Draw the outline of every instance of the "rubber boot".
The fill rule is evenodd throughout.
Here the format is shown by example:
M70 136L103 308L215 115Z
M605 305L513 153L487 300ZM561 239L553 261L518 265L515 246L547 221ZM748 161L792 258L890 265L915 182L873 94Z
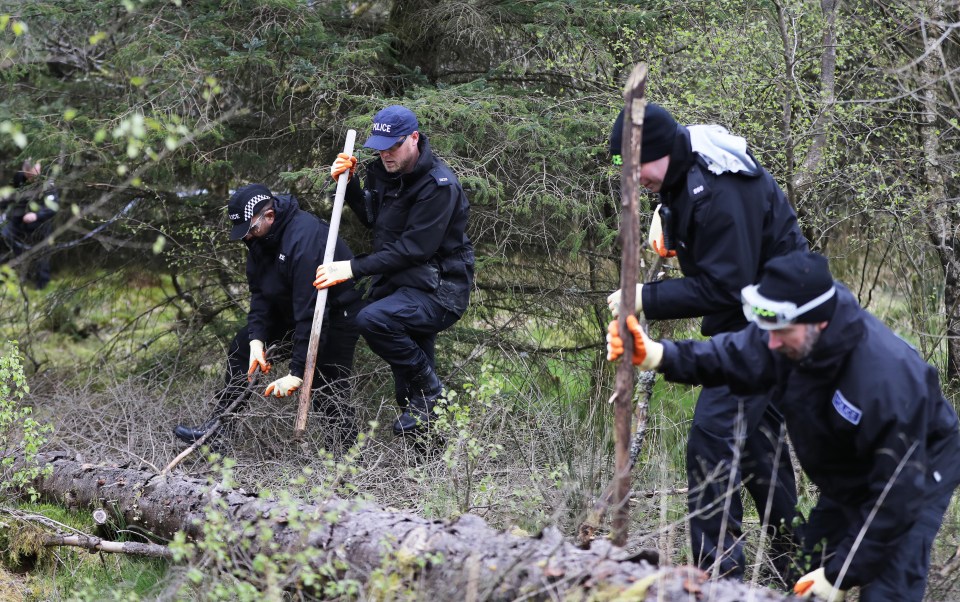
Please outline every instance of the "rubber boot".
M177 425L174 430L174 435L184 443L193 444L213 428L216 421L220 418L220 424L216 432L205 442L212 445L215 439L219 438L226 429L229 418L222 415L238 394L234 388L228 387L219 392L216 397L215 407L210 417L202 425L195 427L191 427L183 425ZM246 398L249 393L242 390L238 393Z
M409 406L394 424L394 435L401 435L416 434L427 429L433 416L433 410L437 401L442 396L442 384L432 366L427 365L416 372L409 380Z
M217 416L209 419L201 425L196 427L190 427L183 425L176 426L174 430L174 435L183 442L191 445L204 436L209 431L214 428L217 421ZM217 428L218 432L214 433L211 437L207 439L207 443L212 443L214 439L218 436L219 432L223 428Z
M401 434L403 429L403 424L410 423L409 412L409 384L408 379L400 369L394 368L393 372L395 388L395 401L401 412L399 417L395 421L393 425L393 430L395 434Z

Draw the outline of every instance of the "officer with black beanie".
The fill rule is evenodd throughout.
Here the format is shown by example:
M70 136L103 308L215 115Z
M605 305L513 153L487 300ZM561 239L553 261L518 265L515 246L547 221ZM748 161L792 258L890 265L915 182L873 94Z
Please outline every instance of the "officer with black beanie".
M800 465L819 490L819 499L799 531L802 548L794 594L841 601L849 587L859 587L861 602L921 601L924 595L931 548L960 477L960 425L955 411L941 391L937 370L923 360L916 350L861 307L847 288L832 279L825 257L807 252L795 252L769 260L758 283L742 289L742 313L751 325L734 333L719 334L708 341L652 341L640 330L634 317L627 317L636 338L634 362L642 368L659 370L667 380L711 387L728 387L735 395L769 395L783 416ZM622 346L615 322L610 326L610 359L618 358Z
M659 197L648 238L652 250L664 257L675 257L684 277L640 284L636 293L637 305L629 313L642 312L650 320L702 317L701 331L705 336L741 330L748 324L740 305L740 289L761 279L764 264L773 258L809 247L798 226L796 216L778 185L747 149L746 141L717 125L681 126L664 107L648 102L644 115L640 153L640 183ZM770 405L767 393L737 394L724 384L701 389L686 447L691 546L700 567L733 578L742 579L745 565L742 525L743 508L738 491L730 492L730 483L743 484L754 500L770 538L775 565L783 577L794 542L790 530L797 500L795 480L780 412ZM610 137L611 154L619 155L623 125L622 111ZM620 313L620 290L607 298L614 316ZM735 449L740 448L740 466L733 466Z

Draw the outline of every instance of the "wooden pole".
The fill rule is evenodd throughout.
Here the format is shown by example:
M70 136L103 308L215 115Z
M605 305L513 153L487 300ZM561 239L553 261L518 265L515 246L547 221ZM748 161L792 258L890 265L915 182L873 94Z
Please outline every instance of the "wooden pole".
M640 454L645 437L648 418L647 409L652 398L656 375L656 371L646 371L639 374L639 383L641 391L634 409L634 423L632 439L629 450L629 472L632 473ZM577 530L579 543L583 548L588 548L601 526L613 499L617 484L617 475L615 475L596 500ZM644 282L651 282L659 279L663 263L663 258L657 256L647 271L644 277ZM642 329L647 330L647 320L642 315L639 320Z
M639 270L639 248L638 193L640 186L640 151L645 104L646 64L640 63L634 67L624 89L624 105L621 192L621 227L620 231L622 250L621 279L621 308L633 308L636 304L636 287ZM624 342L624 355L616 370L614 401L615 460L615 487L612 501L615 510L612 521L612 543L623 547L627 540L629 523L630 457L632 402L634 386L633 341L625 322L628 312L620 311L619 330Z
M309 341L304 373L303 383L300 390L298 409L293 436L294 440L300 440L305 430L309 410L311 403L311 394L324 311L328 294L328 289L321 289L318 293ZM332 215L322 264L330 264L334 259L335 249L345 196L346 189L350 176L349 172L344 172L338 178ZM343 153L353 155L356 131L352 129L347 132Z

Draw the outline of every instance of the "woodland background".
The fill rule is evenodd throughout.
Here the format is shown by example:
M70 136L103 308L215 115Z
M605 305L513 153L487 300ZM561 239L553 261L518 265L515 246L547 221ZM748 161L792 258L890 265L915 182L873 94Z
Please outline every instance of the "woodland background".
M0 409L4 455L22 452L27 439L95 463L113 462L158 471L181 449L170 434L174 424L205 419L222 375L226 346L246 316L244 247L227 241L226 200L231 189L253 181L297 195L305 209L329 218L333 188L327 170L351 127L364 139L375 111L398 102L414 109L436 152L451 165L469 192L478 262L476 287L467 316L439 338L438 370L458 397L444 427L445 444L426 452L392 437L392 382L386 365L359 343L354 400L370 430L361 450L350 452L311 421L305 445L290 442L295 410L289 402L254 401L223 460L190 460L177 471L309 499L337 493L443 520L473 512L496 528L535 533L551 524L571 538L593 498L611 479L612 370L602 358L607 294L618 286L619 171L610 164L606 142L630 70L638 60L649 64L648 99L668 107L682 123L720 123L743 137L786 192L814 249L829 256L836 276L939 369L951 401L960 386L960 203L960 7L950 0L646 0L642 2L497 0L348 2L284 0L56 1L0 2L0 181L8 182L24 158L40 159L63 201L54 238L33 253L53 253L54 282L41 292L19 282L30 255L6 265L0 290L0 340L18 341L19 356L6 343L4 377L15 384ZM1 586L24 599L289 599L292 586L266 569L237 565L223 548L202 548L180 564L58 552L25 554L12 534L17 520L1 518ZM651 407L651 427L637 471L629 548L655 548L676 565L689 561L684 515L683 443L697 390L658 383ZM935 547L929 600L959 598L952 555L960 543L960 510L952 506ZM364 583L327 582L316 598L417 599L417 584L386 566L380 578ZM52 505L17 505L9 487L0 488L0 502L88 526L88 522ZM356 252L364 251L370 237L347 210L340 232ZM693 336L698 326L694 321L652 325L655 335ZM116 524L115 536L135 540L146 535ZM23 426L26 407L47 432ZM816 493L804 482L801 503L808 509ZM642 201L641 229L650 222L650 203ZM778 587L763 572L752 574L758 584ZM0 465L0 478L13 482L12 469ZM757 537L755 513L747 537ZM764 550L751 551L760 567Z

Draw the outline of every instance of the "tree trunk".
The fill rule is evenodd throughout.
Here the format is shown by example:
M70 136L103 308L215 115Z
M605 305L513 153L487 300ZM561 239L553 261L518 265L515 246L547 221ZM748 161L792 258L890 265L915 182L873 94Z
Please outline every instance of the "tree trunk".
M944 126L938 118L940 102L937 93L948 76L940 70L946 62L940 44L941 29L939 24L944 22L945 12L941 0L927 0L926 5L929 19L923 45L924 57L919 63L923 117L921 132L924 156L924 176L926 187L926 209L928 236L943 269L944 278L945 337L947 349L947 379L955 384L960 383L960 258L958 254L956 233L960 230L960 214L955 200L948 198L944 163L940 145L941 130Z
M130 526L136 525L165 538L182 529L190 539L201 538L206 506L217 497L225 503L230 519L238 525L248 521L269 527L274 535L271 544L288 552L311 548L310 562L316 569L334 560L347 566L342 577L366 583L371 571L384 569L401 557L425 559L415 584L426 599L507 600L585 599L600 594L613 597L620 592L632 600L688 601L693 597L719 602L749 599L759 601L785 600L785 596L768 589L754 588L732 581L707 581L704 572L690 567L658 568L603 540L595 541L588 551L569 543L553 527L532 538L497 532L476 516L467 514L451 521L432 521L405 513L388 511L368 503L332 499L316 504L296 503L297 520L287 521L292 505L192 478L170 475L162 477L140 470L84 464L53 454L41 454L38 461L51 464L52 472L33 483L42 497L76 508L98 508L109 503ZM244 551L252 558L258 550Z

